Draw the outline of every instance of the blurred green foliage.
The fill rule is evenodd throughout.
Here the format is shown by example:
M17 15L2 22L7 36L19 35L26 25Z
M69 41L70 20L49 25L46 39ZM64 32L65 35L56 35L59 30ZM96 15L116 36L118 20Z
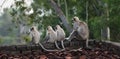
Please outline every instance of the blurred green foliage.
M70 24L71 27L72 25L71 19L75 16L77 16L82 20L86 22L87 21L89 27L90 33L90 39L96 39L100 40L101 38L101 29L102 29L108 26L110 27L110 36L112 41L116 41L120 42L120 19L119 21L120 17L120 0L54 0L59 6L67 18ZM39 30L42 34L41 36L41 40L43 41L46 33L46 28L49 24L50 25L54 28L57 24L61 25L61 26L65 31L67 35L68 38L69 34L66 30L66 28L65 28L60 20L60 19L57 14L53 8L51 8L50 2L47 0L34 0L34 2L30 5L32 6L25 6L25 2L23 0L21 1L16 1L15 3L11 8L7 9L3 15L3 16L0 17L0 30L4 30L2 31L0 31L0 42L3 43L4 41L7 42L15 42L14 40L20 35L19 30L19 25L22 24L23 24L30 27L32 25L37 25ZM30 39L27 35L21 37L24 39L28 42L30 41ZM33 13L29 14L24 13L27 12L31 12L29 11L33 10ZM86 19L86 12L88 9L88 19ZM88 7L86 11L86 8L87 3L88 1ZM109 12L109 16L108 17L107 15L107 11ZM12 21L13 23L8 22L6 21ZM106 3L109 6L107 7L106 8ZM107 16L109 19L107 22ZM5 21L4 23L4 19L8 19ZM8 31L6 30L5 30L7 27ZM11 37L15 37L14 39ZM6 28L4 28L5 26ZM10 26L7 26L8 25ZM8 36L10 37L7 37Z

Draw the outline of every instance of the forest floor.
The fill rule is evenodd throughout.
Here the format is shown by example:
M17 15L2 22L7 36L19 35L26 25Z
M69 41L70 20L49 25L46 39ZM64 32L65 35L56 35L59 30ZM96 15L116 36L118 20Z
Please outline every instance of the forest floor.
M94 46L94 48L88 49L89 48L85 48L77 49L79 48L75 49L71 49L67 47L66 46L66 50L62 51L52 51L52 52L41 50L35 50L21 51L9 51L7 54L6 52L8 51L3 52L5 51L0 51L0 59L120 59L120 56L117 54L114 53L116 52L115 48L111 48L113 47L108 44L105 45L100 43L96 42ZM117 52L119 53L119 49ZM18 52L20 53L17 53Z

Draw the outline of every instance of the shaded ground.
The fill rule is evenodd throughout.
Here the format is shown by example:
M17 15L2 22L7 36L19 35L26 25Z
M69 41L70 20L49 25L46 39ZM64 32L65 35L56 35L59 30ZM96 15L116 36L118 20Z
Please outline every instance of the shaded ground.
M7 51L7 49L3 50L2 51L3 47L1 47L0 52L0 59L120 59L120 54L119 56L120 52L119 53L120 48L119 50L120 47L112 45L111 43L97 42L93 41L95 42L91 42L88 44L92 45L92 48L90 49L84 48L80 49L74 48L73 50L73 47L77 46L78 43L77 42L73 42L72 45L67 47L65 51L58 51L50 52L44 51L39 48L36 48L39 46L33 46L35 47L31 49L31 48L29 49L28 47L28 50L25 50L25 47L18 47L22 49L20 50L21 49L17 50L18 49L17 46L15 50L13 47L13 51L11 48L11 51ZM66 42L65 44L67 44Z
M17 54L13 54L9 53L10 54L0 53L0 59L120 59L120 57L117 55L109 51L103 50L100 49L100 48L96 48L91 50L88 49L76 50L71 51L67 50L69 51L64 51L50 52L44 52L46 51L43 52L39 50L33 51L28 51L21 53Z

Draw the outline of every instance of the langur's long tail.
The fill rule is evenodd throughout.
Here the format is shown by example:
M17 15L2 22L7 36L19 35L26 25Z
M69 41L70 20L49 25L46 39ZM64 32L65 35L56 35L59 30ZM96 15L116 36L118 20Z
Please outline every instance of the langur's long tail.
M73 30L70 34L68 38L66 38L64 39L70 41L74 38L75 34L75 30Z
M44 47L40 42L39 44L43 50L48 51L61 51L59 50L49 50Z

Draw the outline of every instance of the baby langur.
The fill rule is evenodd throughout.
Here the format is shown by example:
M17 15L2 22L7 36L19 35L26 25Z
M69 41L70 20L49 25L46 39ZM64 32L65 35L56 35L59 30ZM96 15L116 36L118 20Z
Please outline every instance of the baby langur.
M58 45L57 44L57 33L53 30L54 29L50 26L47 27L46 38L44 38L48 41L46 42L55 43L55 46L58 48L56 49L60 49Z
M31 43L36 45L39 44L42 48L43 50L48 51L53 51L53 50L49 50L45 49L41 43L39 43L40 39L40 34L36 27L37 26L32 26L30 30L30 36L32 40ZM56 50L54 50L54 51L55 51Z
M58 25L56 25L56 29L57 37L57 41L61 41L62 48L65 49L63 41L65 38L65 33L63 29Z
M76 36L78 39L78 35L79 35L79 36L82 40L86 40L86 47L88 47L88 41L89 35L89 31L87 23L83 22L84 21L79 20L79 18L75 16L73 19L73 30L69 37L68 36L69 40L70 40L74 38ZM76 34L76 33L77 33L77 34Z

